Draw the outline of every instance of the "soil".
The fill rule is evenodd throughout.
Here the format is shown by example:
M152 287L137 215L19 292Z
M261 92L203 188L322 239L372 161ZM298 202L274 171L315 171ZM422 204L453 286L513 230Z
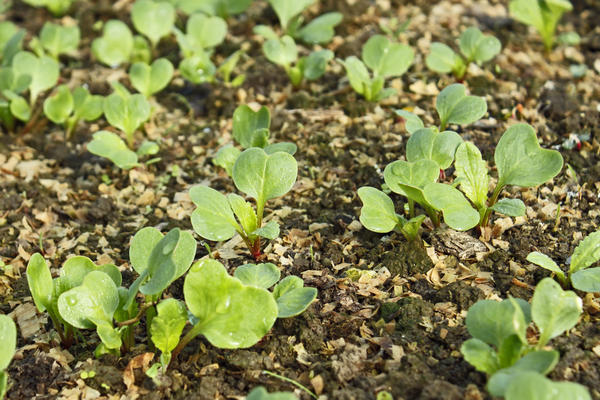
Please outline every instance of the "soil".
M538 35L508 17L505 2L327 0L309 10L310 17L336 9L345 16L330 47L340 58L359 54L362 44L380 29L378 22L393 17L410 22L399 38L414 47L418 55L408 74L388 82L399 93L379 104L367 103L350 89L342 67L334 62L322 80L293 89L284 71L266 60L251 29L254 23L276 24L276 17L266 4L255 2L245 15L228 19L232 44L219 46L214 56L221 59L243 45L248 49L237 72L247 74L242 87L232 88L219 84L192 85L177 77L156 99L154 116L144 127L145 135L160 142L159 162L124 171L85 150L94 131L109 127L103 119L79 126L72 141L65 142L61 128L48 123L27 134L2 133L0 148L0 259L8 266L0 276L0 311L15 317L20 330L17 355L9 367L10 383L7 399L100 398L191 399L239 399L260 384L272 391L294 391L303 400L311 397L289 382L263 373L264 369L302 384L325 399L374 399L380 391L388 391L396 399L488 399L485 375L474 370L460 355L460 345L470 337L463 323L467 309L479 299L513 296L529 300L538 281L550 274L526 262L527 253L540 250L564 266L579 241L600 226L598 202L600 115L600 30L600 4L593 0L573 0L574 11L564 16L559 32L576 31L581 37L580 46L559 46L545 56ZM241 103L265 104L271 111L273 141L291 141L298 145L299 181L288 195L268 203L268 211L281 225L281 236L263 247L265 259L281 267L283 276L294 273L319 290L317 300L299 317L278 320L270 333L251 349L219 350L200 337L191 342L171 365L166 375L153 381L138 368L133 369L134 384L128 387L124 378L130 364L151 351L143 321L136 329L137 346L128 354L93 358L98 339L94 332L85 332L76 345L68 349L59 347L51 324L34 310L25 275L26 262L35 251L43 253L55 272L70 255L84 255L100 263L113 262L121 268L126 284L137 278L128 261L129 239L143 226L155 226L164 232L175 227L191 231L189 188L201 182L223 192L235 192L231 178L211 164L218 147L231 142L232 111ZM399 234L380 235L363 229L358 220L361 204L355 190L363 186L381 187L383 167L403 156L408 135L393 109L411 108L429 124L436 123L434 98L453 78L428 71L423 61L430 42L440 40L452 45L462 27L475 25L498 36L504 49L491 63L470 70L465 82L471 92L487 99L489 114L473 126L454 127L466 139L474 142L492 166L495 143L514 120L534 125L543 146L559 149L576 176L565 169L554 181L533 189L506 188L505 196L521 198L527 206L527 217L514 219L494 215L489 232L470 231L461 236L432 230L426 221L421 242L408 242ZM585 314L574 330L549 343L562 354L558 365L549 377L584 384L595 400L600 400L600 333L597 297L587 296ZM97 33L91 27L96 21L119 18L130 24L129 14L113 9L110 1L76 2L72 15L82 27L82 44L76 56L63 58L62 82L87 82L94 93L108 94L108 76L117 76L127 85L126 76L93 62L88 46ZM46 11L16 1L3 18L17 22L33 36L45 22L54 18ZM253 260L246 248L209 243L229 270ZM174 62L179 58L174 37L163 40L157 51ZM586 76L575 79L568 69L573 64L586 64ZM165 295L182 298L183 279L175 282ZM575 134L583 138L581 145L568 150L563 144ZM403 210L404 200L395 195L396 210ZM195 259L208 255L200 244Z

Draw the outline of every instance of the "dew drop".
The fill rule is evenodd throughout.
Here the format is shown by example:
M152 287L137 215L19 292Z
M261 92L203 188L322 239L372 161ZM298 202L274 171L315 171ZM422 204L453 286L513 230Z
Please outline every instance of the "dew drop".
M73 297L69 297L67 300L67 303L71 306L75 306L78 302L77 298Z

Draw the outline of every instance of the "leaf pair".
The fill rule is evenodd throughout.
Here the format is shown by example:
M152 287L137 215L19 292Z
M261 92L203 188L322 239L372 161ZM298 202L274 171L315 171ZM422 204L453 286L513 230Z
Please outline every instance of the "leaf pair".
M150 97L164 89L168 85L172 78L174 71L172 63L165 58L159 58L150 65L140 62L134 63L129 70L129 76L132 86L142 94L146 98ZM164 5L168 3L160 3Z
M58 80L59 74L59 66L56 60L50 57L43 55L39 57L30 52L22 51L14 55L12 62L12 69L16 81L21 81L21 76L30 76L30 82L28 87L30 95L30 106L34 105L40 93L53 87Z
M40 32L40 42L43 47L54 59L58 59L59 55L72 53L76 51L80 41L80 31L78 26L62 26L47 21Z
M92 121L98 119L103 113L103 97L98 95L91 95L87 89L81 86L76 87L72 92L66 85L62 85L56 88L56 93L45 99L43 108L46 117L56 124L66 125L66 138L70 137L79 120Z
M176 15L174 7L170 3L162 1L146 0L136 0L131 9L131 18L136 30L146 36L150 41L153 48L157 45L160 39L170 34L174 25Z
M362 61L353 55L340 62L344 65L350 84L355 91L363 96L369 101L379 101L395 93L394 89L384 89L385 79L394 76L400 76L409 68L412 63L414 56L414 52L409 46L398 43L394 43L382 35L373 35L365 44L362 49ZM371 69L372 77L367 68Z
M521 22L534 27L539 32L542 37L544 45L547 51L551 50L554 43L555 30L560 19L565 12L573 10L572 4L567 0L511 0L509 4L509 12L512 17Z

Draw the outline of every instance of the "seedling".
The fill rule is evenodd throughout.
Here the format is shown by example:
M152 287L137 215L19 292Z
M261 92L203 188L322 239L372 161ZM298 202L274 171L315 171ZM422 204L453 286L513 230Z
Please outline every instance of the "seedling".
M134 39L132 33L125 23L119 20L109 20L104 26L103 31L103 35L92 42L92 52L99 61L111 67L116 67L129 61L132 55L134 48Z
M590 400L592 399L587 388L581 384L570 382L554 382L539 373L532 371L521 371L518 375L511 379L504 396L505 400L529 400L533 399L548 400L560 399L583 400Z
M539 252L532 252L527 256L527 260L541 267L553 272L563 287L572 287L579 290L587 292L600 292L600 267L588 268L600 259L600 231L596 231L581 241L570 258L570 263L567 276L563 271L551 258L544 254Z
M56 60L50 57L43 55L39 57L29 52L23 51L16 54L12 61L12 68L15 81L19 84L28 78L21 78L22 74L30 77L30 82L28 87L30 95L29 102L31 107L34 106L38 97L42 92L51 88L55 85L58 80L59 74L59 66Z
M138 158L147 155L156 154L159 149L157 143L146 141L141 145L137 152L132 151L120 137L115 133L102 130L94 133L93 139L87 146L87 150L91 153L108 159L120 168L125 170L133 168L139 165Z
M516 392L511 388L513 381L519 376L527 372L533 372L542 376L553 370L559 360L559 353L554 350L543 350L549 341L574 327L582 312L582 301L574 292L562 290L556 282L549 278L545 278L537 285L532 300L531 306L523 300L510 298L499 302L488 300L479 301L469 309L466 320L467 329L473 337L461 345L461 352L467 361L480 371L486 373L490 378L486 387L493 396L507 396ZM533 345L528 344L527 329L533 320L539 334L537 344ZM531 397L512 397L517 400Z
M348 57L343 61L339 60L345 67L350 84L355 91L363 96L369 101L379 101L388 97L396 93L395 89L389 88L384 89L385 78L402 75L411 66L414 56L414 52L409 46L398 43L394 43L384 36L380 35L373 35L365 44L362 49L362 61L354 56ZM367 67L371 70L370 74Z
M475 122L485 115L487 111L487 104L484 98L476 96L467 95L465 86L461 84L452 84L443 89L436 98L436 110L440 120L439 131L444 131L449 124L467 125ZM405 126L408 132L412 134L417 130L424 128L424 123L418 116L405 110L397 110L394 112L405 120Z
M149 103L142 94L130 94L125 88L120 85L112 85L116 88L115 92L108 96L104 99L103 108L104 113L107 120L111 125L125 133L128 146L130 149L134 147L134 133L142 124L150 118L151 108Z
M268 60L283 67L287 74L293 86L297 87L301 85L304 80L315 80L321 77L325 72L328 63L333 57L333 52L329 50L312 51L308 56L298 58L298 51L293 38L287 35L280 38L272 38L266 41L263 45L263 51Z
M174 70L173 66L170 61L164 58L156 59L151 65L139 62L133 64L129 71L129 75L132 86L147 98L148 98L164 89L168 85L172 78Z
M303 0L299 1L289 0L269 0L270 5L272 6L279 19L282 30L284 34L309 44L324 44L330 42L334 34L334 29L341 21L343 17L341 13L337 12L332 12L321 15L302 27L304 20L301 14L304 10L314 2L314 0ZM257 27L259 31L264 32L268 27L262 25Z
M534 129L526 124L517 124L510 127L504 134L497 145L494 156L495 161L498 172L498 180L492 196L488 200L488 171L479 151L472 143L466 142L459 145L455 153L456 181L466 196L476 208L479 218L475 218L474 210L468 202L448 203L449 196L455 197L462 196L458 189L446 184L432 184L424 188L424 198L434 209L442 211L447 223L452 227L452 222L448 219L451 215L462 218L472 214L472 226L478 225L482 227L487 226L492 211L496 211L509 216L519 216L525 214L525 206L521 200L515 199L498 199L503 189L508 185L512 185L524 187L535 187L554 178L562 170L563 161L562 157L558 151L540 148Z
M32 6L37 7L46 7L54 16L58 17L63 15L68 12L74 0L24 0L24 2Z
M490 60L498 54L501 50L501 44L499 40L491 35L485 35L477 27L469 27L461 35L459 39L459 47L462 54L462 57L445 44L437 42L431 43L430 53L426 59L426 63L429 69L442 73L448 73L452 72L457 79L463 79L468 67L471 62L475 62L479 65Z
M290 392L273 392L269 393L264 387L258 386L251 391L246 398L246 400L298 400L298 397L294 394Z
M160 39L170 34L175 22L175 9L170 3L162 1L146 0L137 0L132 7L131 14L132 21L137 31L146 36L150 41L152 48L155 48Z
M11 68L0 68L0 122L10 131L14 131L16 119L26 122L31 118L31 109L27 101L20 94L28 88L31 82L31 77L28 75L16 75Z
M16 351L17 335L16 327L14 321L8 316L0 314L0 343L2 343L3 350L0 354L0 399L3 399L8 388L8 374L6 371Z
M62 26L50 22L46 22L43 27L40 33L40 42L42 46L54 59L58 59L59 55L64 54L69 54L75 52L79 44L80 38L80 31L78 26Z
M567 0L511 0L509 7L510 15L520 22L532 26L538 31L542 38L546 51L550 51L554 45L556 27L563 14L568 11L572 11L572 4Z
M178 344L183 330L187 321L187 310L184 303L173 298L169 298L160 302L156 307L157 315L152 319L150 329L150 335L154 345L161 351L160 360L160 364L164 374L171 360L171 354Z
M65 134L67 139L71 138L74 130L81 119L88 121L93 121L99 118L103 113L103 97L98 95L91 95L87 89L81 86L77 87L72 91L65 85L61 85L56 89L56 93L45 100L43 106L46 117L56 124L64 125L66 127Z
M193 213L191 219L194 230L205 239L216 241L228 240L237 233L241 236L256 260L261 256L260 238L273 239L279 235L279 225L273 221L263 225L264 208L267 201L285 194L290 190L296 181L297 173L297 163L293 156L284 152L276 152L268 155L262 148L251 148L242 152L237 159L232 170L232 176L237 189L256 200L256 211L252 208L251 204L238 195L234 194L224 195L206 186L194 186L190 191L190 197L198 208Z
M218 16L226 20L230 16L236 15L246 11L252 2L252 0L213 0L200 2L196 0L168 0L179 10L188 15L200 12L212 16Z
M233 136L236 142L243 148L259 147L264 149L267 154L272 154L278 151L283 151L288 153L294 155L297 149L295 144L287 142L269 144L270 128L270 114L268 108L263 106L256 112L246 105L241 105L236 108L233 115ZM227 172L230 177L232 175L233 167L241 152L238 148L229 145L220 149L213 160L213 164L223 167Z

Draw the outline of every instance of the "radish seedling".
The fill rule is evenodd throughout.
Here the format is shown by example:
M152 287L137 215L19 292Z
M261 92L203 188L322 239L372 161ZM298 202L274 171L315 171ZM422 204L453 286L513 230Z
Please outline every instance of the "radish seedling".
M104 97L97 95L91 95L87 89L81 86L77 87L71 91L66 85L61 85L56 89L56 93L45 99L43 107L46 117L56 124L65 125L65 135L67 139L71 138L73 132L79 120L93 121L99 118L103 113L103 105Z
M68 12L69 9L74 0L24 0L24 2L32 6L37 7L46 7L54 16L58 17L63 15Z
M509 4L510 15L517 20L525 24L532 26L538 31L542 38L546 51L550 51L554 43L557 24L564 13L573 9L572 4L567 0L511 0Z
M174 70L173 66L170 61L165 58L161 58L156 60L150 65L140 62L134 63L129 70L129 76L132 86L147 98L148 98L164 89L168 85L172 78Z
M170 34L174 25L176 16L174 7L169 2L149 0L137 0L133 5L131 11L131 19L137 31L141 33L149 39L153 49L155 49L160 39Z
M80 31L78 26L62 26L50 22L46 22L43 27L40 33L40 42L45 51L47 51L54 59L58 59L59 55L72 53L76 51L80 40Z
M23 51L16 54L12 60L12 66L13 74L17 82L20 82L22 78L20 76L25 75L30 77L30 82L28 87L29 91L29 103L32 108L34 106L38 97L42 92L51 88L57 83L59 76L59 66L57 61L50 57L43 55L38 57L30 52Z
M6 315L0 314L0 341L3 349L0 353L0 399L3 399L8 387L8 376L7 369L16 351L17 337L17 330L14 321Z
M27 90L31 82L31 75L18 75L14 73L12 68L0 68L0 121L5 128L9 131L14 131L16 119L26 122L31 118L31 108L27 101L20 94Z

